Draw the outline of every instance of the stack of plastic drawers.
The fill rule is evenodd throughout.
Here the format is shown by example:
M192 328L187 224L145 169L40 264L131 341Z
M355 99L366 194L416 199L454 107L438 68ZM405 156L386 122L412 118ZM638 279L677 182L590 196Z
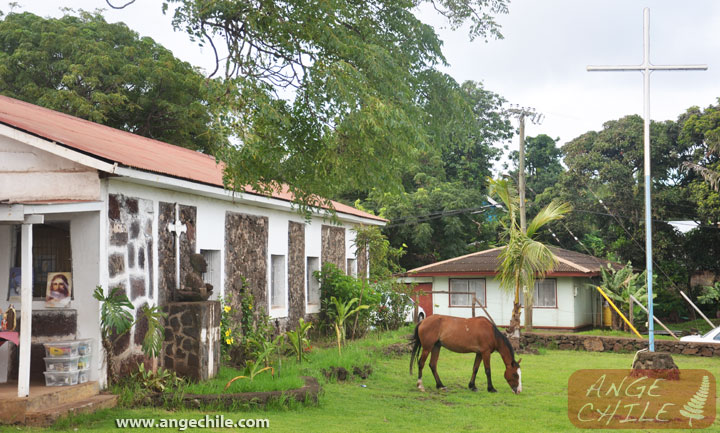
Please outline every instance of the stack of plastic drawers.
M87 382L91 358L91 347L90 340L77 340L71 341L44 343L46 353L45 362L46 367L45 376L46 386L69 386Z

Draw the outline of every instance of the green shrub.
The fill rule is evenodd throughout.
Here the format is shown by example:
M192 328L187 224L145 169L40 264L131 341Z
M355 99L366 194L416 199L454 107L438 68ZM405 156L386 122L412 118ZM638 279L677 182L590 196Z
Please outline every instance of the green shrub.
M412 308L409 293L409 289L405 284L397 283L388 280L382 282L374 283L373 288L379 297L379 303L373 313L373 324L377 329L384 330L395 330L403 325L408 314Z
M354 298L360 299L360 304L370 307L359 312L358 317L355 338L359 338L364 335L373 323L373 313L380 304L380 297L373 287L364 283L360 280L348 275L331 263L325 263L321 271L315 274L320 282L321 301L320 322L321 330L328 334L334 330L336 309L332 297L345 304ZM349 332L355 325L355 317L344 325L345 335L352 338Z

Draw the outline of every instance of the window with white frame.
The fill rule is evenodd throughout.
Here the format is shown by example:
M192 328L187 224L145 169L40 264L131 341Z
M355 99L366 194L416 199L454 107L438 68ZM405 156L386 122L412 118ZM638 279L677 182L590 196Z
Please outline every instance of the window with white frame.
M271 308L283 308L287 305L285 301L286 295L285 261L285 255L271 255Z
M474 295L482 305L485 306L485 279L450 279L449 289L450 293L450 307L468 307L472 306L472 300Z
M307 257L307 267L306 265L307 273L307 301L308 305L320 305L320 284L318 279L314 273L320 270L320 261L318 257Z
M356 259L352 258L348 258L347 261L347 275L355 277L357 276L357 263Z
M544 279L542 280L535 281L534 300L533 305L534 307L549 308L557 308L557 283L556 279Z

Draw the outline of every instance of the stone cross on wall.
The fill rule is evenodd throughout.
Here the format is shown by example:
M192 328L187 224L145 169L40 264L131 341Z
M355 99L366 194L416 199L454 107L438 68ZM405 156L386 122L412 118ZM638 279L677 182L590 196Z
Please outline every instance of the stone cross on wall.
M175 274L176 280L176 289L179 290L180 288L180 239L181 234L187 232L187 227L180 219L180 213L179 204L175 203L175 222L168 224L168 231L175 234L175 258L176 270Z

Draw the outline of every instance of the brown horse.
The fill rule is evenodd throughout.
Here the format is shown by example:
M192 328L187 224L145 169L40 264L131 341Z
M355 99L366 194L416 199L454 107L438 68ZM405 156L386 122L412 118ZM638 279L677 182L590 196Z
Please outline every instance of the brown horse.
M437 373L437 363L441 346L458 353L476 353L472 376L468 386L473 391L477 391L475 380L481 359L484 364L487 381L487 392L498 392L492 385L490 363L490 354L495 351L499 352L505 364L506 368L504 376L514 393L519 394L522 390L520 360L514 361L514 351L507 337L500 332L497 327L484 317L480 317L468 319L442 315L431 315L415 326L414 340L410 363L410 374L415 359L418 363L418 378L417 387L424 392L422 381L422 371L427 357L431 352L430 367L435 379L437 388L445 389Z

